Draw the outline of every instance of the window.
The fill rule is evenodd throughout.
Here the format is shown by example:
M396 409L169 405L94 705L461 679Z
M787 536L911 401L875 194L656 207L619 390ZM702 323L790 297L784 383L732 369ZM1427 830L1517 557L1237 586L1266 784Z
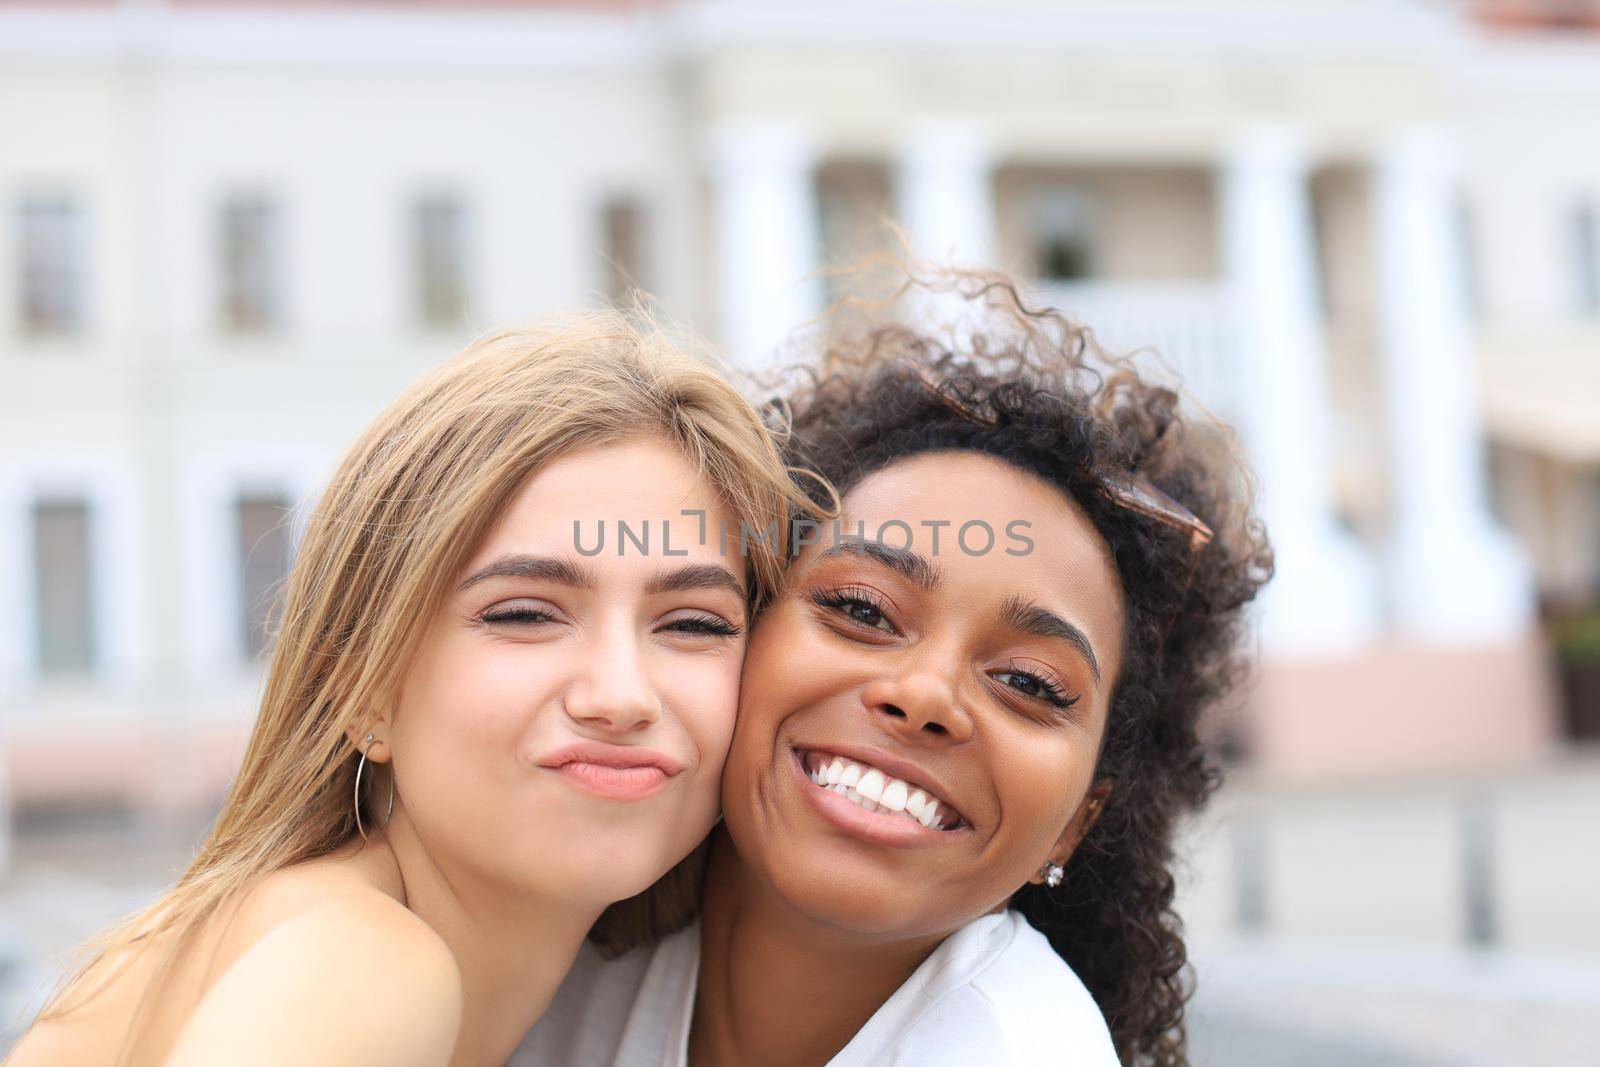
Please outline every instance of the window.
M622 303L633 289L648 289L644 208L637 200L626 197L613 197L602 205L602 253L604 257L605 294L612 303Z
M243 649L249 658L257 658L267 647L269 622L274 599L289 570L290 552L289 501L280 494L242 494L235 501L240 614L239 623Z
M90 557L90 508L84 500L40 500L32 509L38 662L41 676L69 676L86 674L94 667L95 657Z
M1574 297L1577 312L1586 317L1600 317L1600 213L1594 201L1590 200L1581 203L1573 210L1570 223L1574 273Z
M225 329L238 333L266 333L278 328L281 318L280 214L276 204L264 196L245 195L230 198L223 204L220 221L221 297L220 318Z
M1090 279L1096 272L1094 220L1094 203L1087 191L1069 187L1039 189L1033 200L1030 222L1031 255L1035 277L1044 282L1072 282Z
M465 319L467 292L467 221L465 208L458 199L444 195L428 195L417 201L413 209L414 303L419 323L428 328L447 329L459 326Z
M71 197L64 195L24 196L17 208L17 236L18 322L22 333L32 336L64 335L76 332L82 325L83 310L84 254L81 209Z

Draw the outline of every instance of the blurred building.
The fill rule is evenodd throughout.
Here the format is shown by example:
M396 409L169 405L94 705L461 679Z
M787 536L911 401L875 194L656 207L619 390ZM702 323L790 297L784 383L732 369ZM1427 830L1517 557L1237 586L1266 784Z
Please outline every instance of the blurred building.
M1600 578L1600 21L1583 5L1223 0L1188 2L552 2L280 4L84 0L70 5L0 5L0 769L18 806L126 801L176 813L213 803L232 773L258 690L263 612L293 553L297 513L357 431L410 379L490 323L603 302L641 285L755 365L829 300L820 269L882 246L884 218L898 219L926 257L1001 265L1122 350L1150 346L1152 371L1180 376L1202 404L1236 424L1261 476L1261 502L1280 560L1261 623L1266 665L1256 698L1229 729L1261 768L1285 776L1532 761L1565 736L1538 606L1594 600Z

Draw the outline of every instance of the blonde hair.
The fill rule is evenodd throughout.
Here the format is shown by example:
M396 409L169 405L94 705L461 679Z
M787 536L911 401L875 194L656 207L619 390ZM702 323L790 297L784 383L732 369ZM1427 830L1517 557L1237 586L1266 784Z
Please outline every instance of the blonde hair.
M746 559L754 607L781 583L791 508L814 511L781 462L774 439L748 401L690 348L647 320L617 312L595 312L485 336L414 383L365 430L341 462L310 517L282 595L280 619L258 714L239 773L206 840L186 873L158 900L87 944L88 958L63 980L39 1019L63 1016L105 987L120 952L157 935L173 935L165 969L202 924L268 873L332 851L357 833L352 798L358 753L348 737L391 700L429 620L462 567L529 475L562 455L620 440L654 436L676 447L714 489L731 519L764 530L777 521L777 540L750 539ZM598 940L617 948L682 922L698 889L698 853L662 882L662 890L613 907L597 927Z

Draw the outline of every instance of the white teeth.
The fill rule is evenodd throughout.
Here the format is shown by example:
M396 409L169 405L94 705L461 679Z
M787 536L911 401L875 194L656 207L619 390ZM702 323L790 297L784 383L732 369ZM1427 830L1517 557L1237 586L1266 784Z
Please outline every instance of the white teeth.
M902 813L930 829L940 829L943 821L940 803L933 797L901 780L887 776L882 771L850 762L840 757L815 756L807 758L808 776L818 787L838 794L870 813Z
M928 799L922 790L918 789L910 792L905 804L905 811L920 821L920 817Z

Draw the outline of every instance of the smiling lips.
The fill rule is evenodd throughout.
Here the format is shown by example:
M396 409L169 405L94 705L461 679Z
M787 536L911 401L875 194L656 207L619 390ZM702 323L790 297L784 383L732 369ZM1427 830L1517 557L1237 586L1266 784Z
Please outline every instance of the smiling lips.
M930 830L948 831L963 825L962 817L951 807L917 786L863 762L818 750L800 752L806 774L815 786L843 797L866 812L913 821Z
M592 742L587 742L566 747L540 760L538 765L554 771L580 790L608 799L629 801L643 799L659 791L682 769L680 765L657 750Z

